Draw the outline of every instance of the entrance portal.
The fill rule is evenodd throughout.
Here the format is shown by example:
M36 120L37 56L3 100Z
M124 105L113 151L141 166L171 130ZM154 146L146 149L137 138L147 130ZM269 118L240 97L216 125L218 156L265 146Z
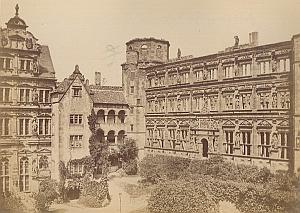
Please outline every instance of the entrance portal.
M208 157L208 143L207 139L203 138L201 141L202 145L202 156L204 157Z

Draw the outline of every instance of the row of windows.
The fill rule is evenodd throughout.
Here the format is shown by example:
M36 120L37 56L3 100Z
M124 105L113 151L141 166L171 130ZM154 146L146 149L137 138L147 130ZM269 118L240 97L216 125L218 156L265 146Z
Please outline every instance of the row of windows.
M28 118L21 118L19 119L18 120L18 135L23 136L34 134L43 135L50 135L51 133L51 119L49 118L40 118L37 120L34 119L32 120ZM0 136L6 136L10 135L10 119L8 118L0 118Z
M18 101L24 103L36 102L43 103L49 103L50 101L50 90L41 90L41 89L37 91L34 88L34 90L22 88L18 90ZM10 102L12 98L11 97L11 88L0 88L0 103L3 102Z
M198 111L202 112L211 111L215 111L219 110L221 102L221 109L227 110L242 109L251 109L254 102L252 93L225 93L221 96L221 100L218 95L204 95L193 97L191 103L189 96L179 98L175 97L166 98L160 98L156 100L148 100L148 112L165 112L166 110L169 112L186 112L191 110L190 107L192 103L192 111ZM290 95L288 91L273 92L269 91L265 91L257 93L256 104L255 109L288 109L290 106Z
M34 64L33 60L29 59L19 59L18 64L18 69L24 71L32 71L34 68ZM0 57L0 69L4 69L6 70L13 69L13 59L11 58L4 57Z
M275 64L275 61L271 67L271 61L266 61L258 62L259 72L258 74L267 74L275 72L290 72L290 61L287 57L286 59L279 59ZM223 68L223 74L224 78L232 78L238 76L251 76L253 72L253 68L251 63L246 63L239 66L233 65L225 65ZM196 82L199 81L211 80L218 79L218 68L210 68L206 69L203 69L192 71ZM186 72L184 73L172 73L168 75L168 84L172 85L177 84L190 83L190 72ZM152 87L163 86L165 85L165 76L159 76L155 78L152 77L148 77L148 87Z
M19 166L19 185L20 191L29 191L29 184L30 174L29 167L30 169L29 160L27 157L24 157L20 159ZM2 158L0 161L0 192L8 192L10 187L10 173L9 160L6 158ZM44 155L39 158L38 167L37 167L36 162L36 160L33 160L32 165L32 172L35 173L37 168L44 169L48 169L49 167L49 161L47 156Z
M222 152L228 154L233 154L244 155L249 156L254 155L262 157L275 157L271 155L271 150L274 149L278 150L277 158L285 159L289 158L288 148L290 139L288 133L284 131L277 133L271 134L271 131L261 131L260 129L257 135L255 144L252 140L252 130L243 130L240 132L235 133L233 129L229 129L224 131L224 137L221 142L223 146L222 148ZM159 139L161 148L165 147L168 141L172 143L171 148L176 148L176 143L182 150L183 144L180 143L183 141L187 142L191 141L189 137L189 129L168 129L165 136L165 128L159 128L154 130L153 128L148 128L147 133L148 145L153 146L153 142ZM216 142L214 138L211 146L216 146ZM254 153L254 144L257 148L257 153Z

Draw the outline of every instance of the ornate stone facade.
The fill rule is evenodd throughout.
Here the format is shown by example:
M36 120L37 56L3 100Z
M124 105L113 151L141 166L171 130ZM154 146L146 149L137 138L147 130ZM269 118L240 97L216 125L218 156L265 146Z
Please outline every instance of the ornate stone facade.
M299 52L299 46L295 46L294 41L288 41L267 45L255 46L256 42L245 45L237 45L222 52L215 54L151 66L145 69L146 75L146 141L145 148L148 153L157 153L184 156L194 158L204 158L221 153L227 159L234 162L268 167L272 170L282 169L286 170L293 165L298 155L299 150L295 146L294 129L292 123L295 115L290 111L296 108L295 101L296 94L292 92L294 87L291 77L295 70L294 59L295 47ZM299 168L293 167L295 171Z
M39 181L50 177L51 173L50 169L51 163L51 103L50 94L55 86L55 74L48 46L40 45L37 38L33 34L27 30L28 27L23 19L19 18L19 9L16 5L16 15L6 23L7 28L0 28L0 101L0 167L1 171L0 176L0 193L6 191L19 191L23 192L36 191L38 186Z

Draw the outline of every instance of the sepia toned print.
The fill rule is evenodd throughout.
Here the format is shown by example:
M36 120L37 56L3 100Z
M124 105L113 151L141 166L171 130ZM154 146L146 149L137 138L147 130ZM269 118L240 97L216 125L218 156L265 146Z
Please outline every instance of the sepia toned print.
M198 18L194 8L224 10L224 18L229 5L234 5L234 1L227 4L191 1L188 7L176 1L172 5L163 1L160 6L170 12L169 17L158 8L148 23L149 14L158 3L148 2L143 6L139 6L137 1L129 0L127 5L123 2L81 3L64 2L54 7L48 2L10 2L3 0L0 4L1 17L0 42L0 212L68 212L139 213L217 213L234 212L246 213L300 212L300 100L300 30L284 26L288 31L281 40L265 39L265 33L252 28L247 31L220 26L221 49L213 39L203 39L200 43L209 50L199 54L200 44L192 44L195 35L188 30ZM95 9L111 8L103 14L117 17L111 22L121 24L130 19L127 11L129 7L144 20L149 24L137 24L136 29L129 27L116 35L104 36L114 31L108 25L94 26L102 21L89 17L99 17ZM182 41L183 47L194 48L198 55L185 54L184 48L172 47L172 38L177 39L186 36ZM40 12L37 8L43 10L48 21L43 29L33 18ZM191 23L168 33L169 26L174 20ZM244 14L228 16L228 21L232 18L252 17L245 8L236 3L237 8ZM248 9L256 8L258 13L266 6L255 1ZM221 35L223 28L229 30L233 34L228 38ZM292 0L281 7L284 14L288 4L293 7ZM156 33L148 29L156 27L164 31ZM53 13L54 9L64 14L59 18ZM37 29L42 29L40 34L32 28L28 18ZM53 34L43 37L44 33L52 29ZM73 25L83 28L72 32ZM62 20L56 27L52 20ZM64 26L62 32L56 31L58 26ZM63 42L72 46L58 47ZM206 15L206 20L212 20L214 16ZM277 17L281 15L270 12L270 16ZM289 24L296 27L297 19ZM156 22L159 16L163 24ZM289 17L297 16L292 11ZM82 23L76 16L82 16ZM143 17L142 11L148 11ZM277 10L279 6L271 5ZM64 22L71 17L72 21ZM95 54L100 49L100 55Z

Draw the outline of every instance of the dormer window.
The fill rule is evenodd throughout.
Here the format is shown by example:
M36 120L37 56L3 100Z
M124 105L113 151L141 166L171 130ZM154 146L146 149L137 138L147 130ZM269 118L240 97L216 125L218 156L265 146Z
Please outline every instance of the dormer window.
M72 88L73 92L73 96L76 97L81 97L82 86L81 88L81 86L77 86Z

